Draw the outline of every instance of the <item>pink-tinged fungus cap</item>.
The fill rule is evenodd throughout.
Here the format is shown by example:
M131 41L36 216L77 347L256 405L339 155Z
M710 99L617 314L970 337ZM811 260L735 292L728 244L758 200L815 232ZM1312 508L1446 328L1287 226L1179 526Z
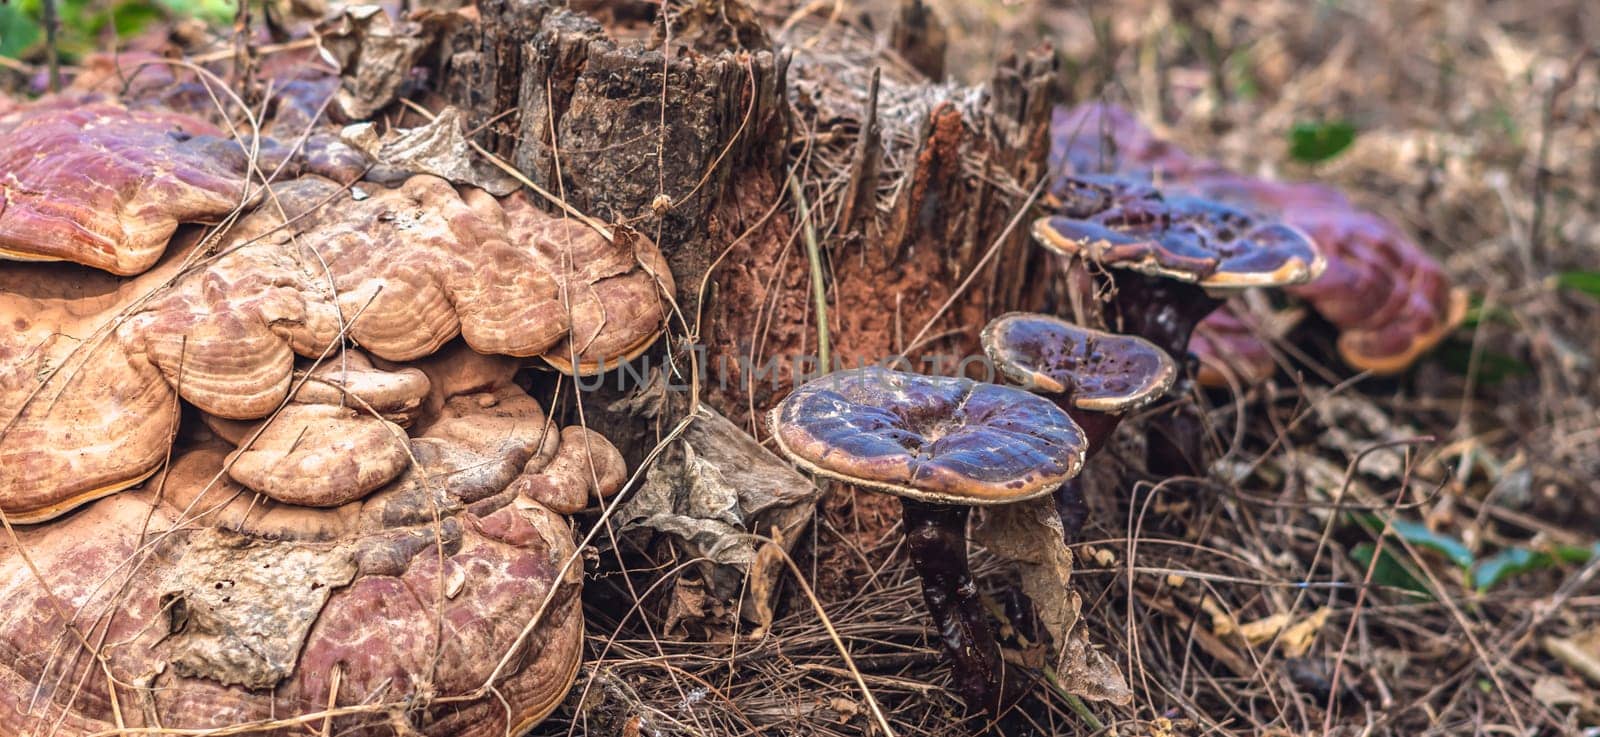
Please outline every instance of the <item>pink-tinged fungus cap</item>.
M1050 171L1061 177L1092 174L1111 174L1137 175L1161 181L1171 178L1185 178L1224 170L1217 162L1192 156L1173 143L1156 135L1130 111L1120 106L1095 102L1072 107L1058 106L1053 111L1051 127ZM1057 196L1055 185L1046 198L1052 200ZM1059 177L1052 185L1063 184Z
M1071 406L1088 411L1122 414L1162 397L1177 377L1176 366L1166 352L1143 338L1106 332L1080 326L1050 315L1017 312L999 316L987 325L980 336L986 353L999 371L1024 389L1045 394L1063 395Z
M278 411L253 438L229 456L228 474L241 484L280 502L315 507L334 507L360 498L396 479L406 468L409 460L405 431L397 425L350 406L293 403Z
M1189 350L1199 358L1199 365L1196 378L1200 385L1211 388L1226 388L1236 384L1248 386L1264 381L1276 371L1277 365L1271 352L1256 332L1235 313L1235 302L1231 302L1213 312L1198 324L1189 342Z
M645 352L661 335L668 319L669 297L676 288L665 258L653 242L627 228L617 228L611 241L587 225L573 219L554 216L534 207L525 195L517 193L500 201L508 220L508 241L531 250L531 254L558 282L571 320L570 335L540 356L560 372L579 375L590 375L613 369Z
M769 414L770 428L780 450L801 467L823 476L925 502L966 505L1006 504L1049 494L1080 471L1088 443L1082 430L1050 400L1015 388L957 378L928 376L871 367L836 372L800 386Z
M1204 177L1183 185L1186 189L1277 217L1304 230L1327 258L1327 270L1313 282L1291 289L1291 293L1306 300L1340 330L1338 346L1342 359L1354 368L1386 375L1403 371L1459 325L1469 305L1466 290L1453 287L1438 263L1391 222L1356 206L1335 189L1320 184L1275 182L1233 175Z
M151 267L160 257L179 224L211 220L252 202L260 192L248 192L246 151L204 120L169 111L133 110L107 102L63 105L46 100L17 109L0 120L0 258L28 261L71 261L122 275L136 275Z
M65 612L65 616L0 617L0 650L14 655L0 663L0 734L27 734L45 711L58 717L70 732L249 730L296 719L325 723L342 735L370 728L370 714L347 708L378 698L386 704L427 704L382 726L429 737L487 737L525 733L566 699L583 657L582 568L570 526L537 495L547 487L590 492L588 465L575 462L580 456L619 459L599 435L558 432L532 399L515 387L500 387L498 403L467 395L443 398L461 427L521 420L517 433L482 439L437 432L443 421L411 439L416 465L368 497L332 508L308 508L252 495L224 474L224 449L212 444L175 455L158 493L152 487L102 500L50 525L19 529L17 545L1 545L0 595L8 611ZM153 709L118 709L106 699L87 699L75 688L37 688L38 683L81 683L105 669L121 674L161 674ZM111 621L116 645L100 659L52 657L72 631ZM26 571L27 559L37 563L48 586ZM617 474L601 469L602 485Z

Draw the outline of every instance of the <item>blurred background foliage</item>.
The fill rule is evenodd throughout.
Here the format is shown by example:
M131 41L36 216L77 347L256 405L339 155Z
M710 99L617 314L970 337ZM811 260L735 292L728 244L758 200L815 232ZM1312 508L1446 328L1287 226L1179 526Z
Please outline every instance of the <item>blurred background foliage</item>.
M233 0L57 0L60 28L58 47L63 61L70 62L96 49L108 48L107 37L124 38L138 34L154 24L179 19L195 18L210 23L227 23L233 18L236 6ZM0 0L0 56L23 59L41 56L44 48L43 0Z

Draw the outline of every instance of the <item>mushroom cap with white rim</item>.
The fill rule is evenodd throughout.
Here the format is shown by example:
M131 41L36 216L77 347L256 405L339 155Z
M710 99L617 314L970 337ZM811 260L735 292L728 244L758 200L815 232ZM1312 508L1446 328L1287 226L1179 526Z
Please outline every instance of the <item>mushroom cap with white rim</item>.
M981 338L986 353L999 371L1022 388L1041 393L1067 395L1070 405L1083 410L1118 414L1134 410L1166 394L1177 376L1176 365L1166 352L1141 337L1106 332L1077 325L1053 316L1033 313L1012 312L992 320L982 331Z
M1109 266L1199 285L1210 292L1229 292L1254 287L1275 287L1307 283L1321 274L1326 264L1312 239L1297 228L1199 197L1167 196L1151 186L1132 179L1109 176L1086 176L1066 178L1067 184L1058 213L1035 220L1032 230L1035 239L1050 250L1069 256L1078 256Z
M1018 389L966 379L903 373L877 366L832 373L798 387L769 414L770 428L780 450L796 464L818 475L924 502L960 505L983 505L1013 503L1049 494L1080 471L1088 444L1084 433L1067 414L1047 399Z

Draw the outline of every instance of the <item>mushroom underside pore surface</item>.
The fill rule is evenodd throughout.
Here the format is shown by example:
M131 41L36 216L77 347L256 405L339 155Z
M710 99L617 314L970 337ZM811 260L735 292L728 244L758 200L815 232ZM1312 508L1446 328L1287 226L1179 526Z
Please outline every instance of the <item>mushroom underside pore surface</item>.
M921 376L874 367L836 372L799 386L769 414L770 428L780 450L799 465L817 474L902 497L907 545L942 647L953 669L956 688L969 709L998 713L1019 690L1007 674L969 567L965 541L970 506L1009 503L1047 495L1079 472L1088 440L1067 414L1048 400L1017 389L958 378Z

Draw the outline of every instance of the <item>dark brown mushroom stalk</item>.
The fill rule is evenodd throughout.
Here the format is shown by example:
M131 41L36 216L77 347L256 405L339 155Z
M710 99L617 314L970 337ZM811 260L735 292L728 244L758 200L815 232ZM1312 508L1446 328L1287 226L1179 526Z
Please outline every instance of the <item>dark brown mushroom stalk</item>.
M1277 287L1308 282L1320 274L1325 264L1312 240L1295 228L1197 197L1169 196L1138 180L1109 176L1065 177L1057 187L1057 214L1036 220L1032 230L1036 240L1054 252L1116 269L1111 307L1122 332L1145 338L1163 349L1179 364L1190 367L1188 344L1197 324L1222 305L1228 296L1250 287ZM1200 448L1201 424L1191 409L1179 409L1166 421L1154 424L1149 452L1151 471L1164 475L1193 474L1204 465ZM1190 392L1192 371L1185 370L1172 387L1180 396Z
M944 651L952 666L955 689L970 709L999 713L1019 691L1015 677L1008 682L1004 664L970 570L966 548L966 526L971 506L1013 503L1049 494L1080 471L1087 444L1084 434L1063 411L1048 400L1017 389L960 378L924 376L871 367L833 373L798 387L769 416L770 428L780 450L798 465L816 474L901 497L908 548Z
M1174 362L1162 349L1144 338L1089 329L1049 315L1018 312L1000 316L988 324L980 334L984 350L995 368L1011 382L1029 391L1048 396L1084 430L1087 442L1086 457L1092 457L1104 446L1126 415L1167 394L1178 375ZM1087 517L1079 477L1065 481L1054 494L1066 537L1075 537Z

